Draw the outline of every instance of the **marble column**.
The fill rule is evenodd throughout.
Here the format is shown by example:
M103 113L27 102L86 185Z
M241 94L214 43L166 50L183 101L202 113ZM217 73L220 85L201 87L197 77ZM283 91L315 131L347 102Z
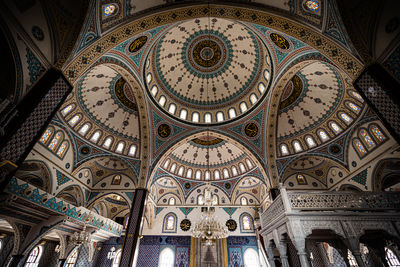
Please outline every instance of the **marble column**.
M133 198L132 203L131 211L129 217L129 222L126 231L123 244L121 258L120 263L120 267L129 267L133 265L135 254L138 244L138 240L142 218L144 211L144 206L147 195L147 190L142 188L136 190Z
M268 260L270 267L275 267L274 256L274 246L272 241L270 241L267 246L266 248L266 252Z
M287 252L287 245L286 241L281 241L278 246L278 248L280 255L281 262L283 267L289 267L288 257Z
M302 267L311 267L311 266L306 249L305 240L306 239L301 238L297 238L292 240L294 245L295 245L297 252L297 256L298 254L301 266Z
M363 260L361 254L360 248L360 244L358 238L354 237L350 238L348 238L347 241L349 248L355 259L357 261L358 267L366 267L366 265Z

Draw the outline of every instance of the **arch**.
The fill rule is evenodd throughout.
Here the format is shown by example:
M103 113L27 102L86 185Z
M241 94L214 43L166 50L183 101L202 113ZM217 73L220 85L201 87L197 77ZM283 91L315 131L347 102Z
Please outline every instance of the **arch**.
M46 129L46 130L41 137L39 141L44 145L46 145L50 139L53 135L54 131L54 127L50 126Z
M69 148L69 142L65 140L61 143L61 144L59 148L57 150L56 154L59 158L63 159Z
M354 138L352 141L352 144L354 149L358 155L361 159L365 157L367 154L368 153L363 144L358 138Z
M96 130L92 135L90 139L90 141L96 144L97 144L102 135L102 131L100 130Z
M29 254L29 255L25 263L24 267L37 267L38 265L43 252L43 248L41 245L37 245L39 246L34 247Z
M377 143L380 143L386 140L387 139L386 136L382 130L378 125L374 123L374 124L369 125L369 131L374 138Z
M171 248L167 247L166 247L161 250L160 254L158 267L174 267L175 261L175 254L174 252Z
M169 212L171 213L166 214L163 221L163 228L162 232L165 233L176 233L177 229L177 217L174 212Z
M358 132L358 136L359 138L367 149L370 150L376 147L376 143L375 143L370 135L367 130L368 129L362 128L360 128Z
M56 197L63 199L69 203L78 207L80 206L84 206L84 195L82 189L77 185L72 185L70 186L69 186L64 189L57 194Z
M249 213L245 212L241 214L239 218L240 228L240 232L243 233L254 233L254 223L253 218Z
M62 141L64 137L64 133L60 130L56 131L53 137L48 145L48 147L52 152L56 151L59 145Z
M44 161L36 160L25 160L22 164L18 169L15 175L18 178L29 183L30 184L43 190L46 192L52 193L52 181L53 181L51 172L49 168Z
M400 159L396 158L389 158L380 160L376 165L372 173L372 183L374 191L385 191L389 190L394 186L400 184Z
M247 248L244 253L243 256L244 267L259 267L260 265L260 263L257 251L255 249L251 248Z

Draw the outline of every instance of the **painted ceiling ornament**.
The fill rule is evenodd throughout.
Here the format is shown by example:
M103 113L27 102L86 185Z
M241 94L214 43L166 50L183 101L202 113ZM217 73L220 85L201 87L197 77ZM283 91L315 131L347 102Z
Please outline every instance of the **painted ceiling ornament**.
M226 221L226 225L229 231L233 232L234 231L237 229L237 224L235 220L231 219L230 219Z
M190 220L185 218L185 219L182 220L180 224L180 227L182 231L188 231L191 227L191 222Z
M162 138L167 138L171 133L171 127L167 124L163 123L158 126L157 131L158 135Z
M271 75L270 54L260 38L249 28L237 22L225 19L215 18L199 18L186 21L172 27L164 33L153 47L148 55L144 78L148 93L153 100L163 111L177 119L197 124L208 124L221 123L234 119L247 112L263 99L269 89ZM262 75L266 70L269 75Z
M246 124L244 130L245 134L249 137L254 137L258 135L258 131L259 131L257 124L253 122L249 122L251 123Z
M271 40L273 41L275 45L284 50L286 50L290 48L290 44L289 41L282 36L276 33L271 33L270 36Z
M129 53L134 54L141 50L147 42L148 38L146 35L144 35L137 38L130 43L127 50Z

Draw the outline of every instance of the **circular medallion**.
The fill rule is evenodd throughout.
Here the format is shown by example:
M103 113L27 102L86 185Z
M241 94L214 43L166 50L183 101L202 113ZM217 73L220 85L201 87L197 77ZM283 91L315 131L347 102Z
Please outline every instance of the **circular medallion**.
M160 124L158 127L157 131L158 135L162 138L164 138L168 137L171 133L171 129L169 125L167 124Z
M226 225L229 231L233 232L234 231L237 229L237 224L235 220L231 219L229 219L228 221L227 219Z
M180 224L180 227L182 231L188 231L190 229L191 225L191 221L187 219L183 219Z
M116 81L114 89L115 93L115 95L119 101L123 104L123 106L128 108L136 112L138 111L138 108L136 103L135 102L134 95L131 89L124 79L121 77Z
M184 185L185 189L190 189L191 188L191 184L189 183L185 183Z
M273 41L275 45L284 50L286 50L290 48L290 44L289 41L282 36L276 33L271 33L270 36L271 40Z
M253 137L257 136L258 132L258 127L256 123L252 122L251 122L247 124L246 125L244 129L245 134L249 137Z
M139 51L146 43L148 38L147 36L141 36L132 41L128 47L128 51L131 53L135 53Z
M226 189L230 189L231 188L231 184L229 183L225 183L224 186Z
M218 68L223 66L226 62L227 58L227 50L224 44L223 40L219 39L214 36L208 36L202 35L191 43L186 51L189 63L194 70L200 71L206 73L210 73L217 70Z
M84 146L80 148L80 150L81 154L86 155L90 153L90 148L86 146Z
M329 147L329 152L333 154L337 154L341 152L341 148L340 145L336 144L334 144Z
M36 39L39 41L40 41L44 40L44 34L41 28L37 26L33 26L31 30L34 37Z

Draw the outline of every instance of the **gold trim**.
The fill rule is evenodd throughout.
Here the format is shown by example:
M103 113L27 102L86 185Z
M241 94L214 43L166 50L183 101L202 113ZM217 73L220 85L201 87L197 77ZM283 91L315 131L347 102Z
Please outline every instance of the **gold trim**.
M223 239L222 240L222 255L223 263L223 267L228 267L228 258L227 243L227 239L225 238Z
M191 238L191 243L190 260L190 267L195 267L195 259L196 251L195 253L196 247L196 238L192 237Z

